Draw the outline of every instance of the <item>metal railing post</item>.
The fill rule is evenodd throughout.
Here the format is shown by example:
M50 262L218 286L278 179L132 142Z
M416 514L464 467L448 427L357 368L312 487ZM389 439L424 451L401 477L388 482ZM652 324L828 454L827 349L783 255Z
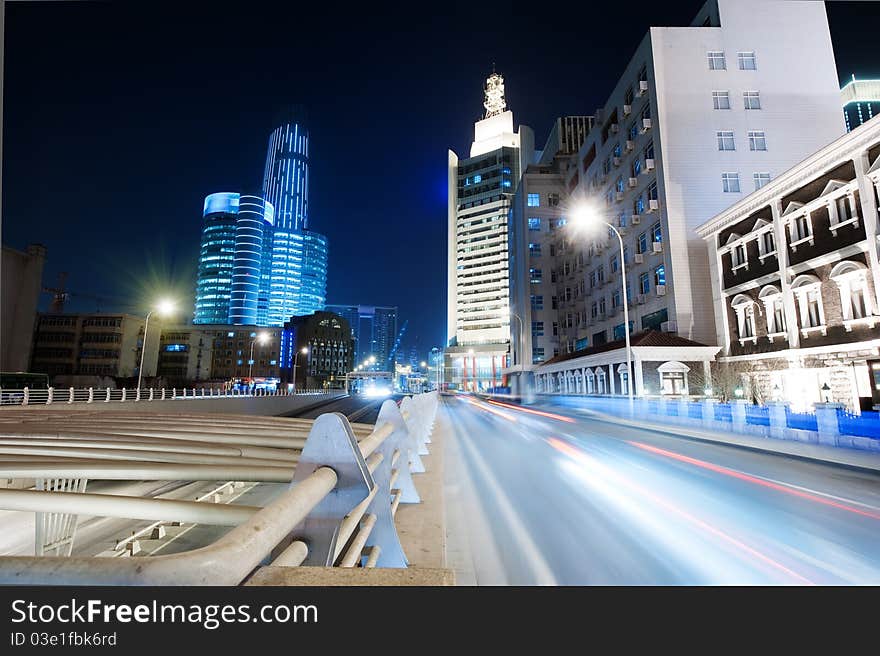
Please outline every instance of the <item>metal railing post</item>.
M121 402L127 401L126 400L127 391L125 387L122 388Z
M161 400L165 400L166 398L166 389L163 387L161 390Z
M47 396L47 400L46 404L48 405L52 403L53 402L54 394L54 390L53 386L48 388Z
M23 391L22 404L22 405L27 406L29 403L29 391L30 391L28 387L25 387Z
M109 385L106 389L106 393L104 402L109 402L111 399L111 391L109 387Z
M149 401L153 401L154 399L154 390L155 389L151 388L149 390Z
M141 389L139 386L136 391L135 402L136 400L136 402L141 400Z
M88 398L87 403L93 403L94 399L94 390L91 386L88 390Z
M72 404L74 402L75 392L73 387L69 387L69 397L67 402L68 404Z

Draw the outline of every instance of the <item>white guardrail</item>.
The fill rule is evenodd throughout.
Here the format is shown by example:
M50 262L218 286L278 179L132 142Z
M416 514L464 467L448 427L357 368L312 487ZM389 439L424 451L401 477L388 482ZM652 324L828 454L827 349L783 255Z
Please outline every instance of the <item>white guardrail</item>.
M207 398L227 398L277 396L287 396L293 394L281 389L271 390L257 390L253 392L245 392L214 387L188 388L143 388L139 389L115 388L82 388L66 387L58 388L50 387L46 389L0 389L0 405L34 405L112 402L158 401ZM308 388L295 390L295 395L323 395L342 392L341 389Z
M411 474L425 471L420 456L426 454L438 402L437 391L383 402L375 425L351 424L342 413L325 413L315 420L268 418L219 417L212 415L138 415L132 412L83 416L80 412L59 417L20 412L16 418L0 414L0 479L37 479L37 490L0 489L0 509L35 512L38 516L37 553L52 549L69 554L75 536L76 514L231 526L235 527L211 545L176 554L129 558L50 556L0 556L0 584L43 585L239 585L259 566L407 567L407 562L393 520L400 504L421 502ZM265 507L85 493L87 479L121 480L285 482L290 487Z

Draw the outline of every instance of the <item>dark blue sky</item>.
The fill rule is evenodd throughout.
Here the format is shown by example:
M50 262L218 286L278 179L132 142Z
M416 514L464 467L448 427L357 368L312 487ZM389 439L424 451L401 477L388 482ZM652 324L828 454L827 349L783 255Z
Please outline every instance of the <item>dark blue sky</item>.
M505 76L508 101L517 122L533 126L539 146L557 115L591 113L605 98L649 25L686 25L702 3L698 0L671 2L608 4L432 3L430 16L412 4L378 7L364 3L360 14L334 2L326 13L303 13L302 3L6 3L3 165L3 243L16 247L40 241L49 247L45 282L53 285L59 271L69 271L68 289L81 295L69 307L94 312L97 303L83 295L109 296L101 310L137 311L155 295L172 288L189 309L193 296L202 204L205 194L259 184L273 115L284 103L305 103L311 118L311 226L331 239L328 302L397 305L410 324L405 344L425 351L445 339L446 277L446 148L465 154L482 107L481 85L493 62ZM840 74L880 75L874 35L880 8L872 2L835 2L828 5Z

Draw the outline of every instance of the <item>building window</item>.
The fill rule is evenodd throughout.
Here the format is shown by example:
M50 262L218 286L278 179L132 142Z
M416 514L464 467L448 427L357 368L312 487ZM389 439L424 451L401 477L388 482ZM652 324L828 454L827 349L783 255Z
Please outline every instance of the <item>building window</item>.
M725 56L723 51L709 51L707 54L709 69L712 70L725 70L726 68Z
M637 253L642 254L646 253L648 249L648 237L646 232L642 232L638 238L637 249Z
M591 318L595 320L597 318L598 314L598 303L594 301L591 305Z
M851 330L852 322L870 318L873 327L873 303L871 303L868 282L868 271L864 264L851 261L843 261L833 267L830 276L837 285L841 300L841 310L844 323L847 330Z
M616 189L617 192L622 193L625 191L625 184L622 176L617 178L615 185Z
M558 336L559 330L558 322L552 322L552 335L554 336Z
M767 149L765 133L764 131L748 131L749 145L751 151L766 151Z
M768 336L771 342L773 340L773 336L782 334L786 332L786 325L784 307L782 296L778 288L772 285L768 285L762 289L759 295L759 299L764 303Z
M541 228L541 218L528 218L528 227L530 231L539 231Z
M734 269L738 268L747 264L748 260L747 259L745 244L740 243L733 247L731 252L732 258L732 265Z
M728 91L712 91L713 107L716 110L730 110L730 100Z
M648 294L650 291L650 279L649 275L646 271L639 276L639 294Z
M719 131L715 134L717 135L718 151L735 151L735 143L733 131Z
M544 336L544 321L532 321L532 336L537 337Z
M530 268L530 282L533 284L540 284L542 281L542 270L535 268Z
M739 173L726 172L722 174L722 178L723 192L728 193L740 193L740 188Z
M808 214L800 214L791 222L790 229L792 242L795 243L808 239L812 236L811 221Z
M656 222L652 227L652 240L655 242L663 242L662 233L662 227L660 222Z
M605 297L601 297L598 302L598 306L599 314L604 317L606 313L606 301Z
M543 295L530 295L530 299L531 305L532 310L543 310Z
M666 286L665 275L665 266L661 265L654 270L654 280L655 286Z
M825 323L824 310L821 295L821 283L817 277L810 275L801 275L792 282L792 288L798 304L802 331L805 335L813 329L818 329L825 333Z
M555 207L559 205L560 201L560 197L558 193L549 193L548 196L548 206Z
M604 283L605 279L605 275L604 266L599 266L596 271L599 284L600 284Z
M749 110L760 110L761 106L760 95L758 91L744 91L743 93L744 109Z
M854 196L842 196L835 201L834 208L836 212L836 217L832 216L831 224L834 224L847 221L858 217L858 216L854 209L855 201Z
M763 258L776 252L775 239L773 232L769 230L761 234L758 240L760 254Z
M770 181L770 172L757 172L753 174L755 190L757 190L768 184Z
M541 256L541 243L529 243L529 253L530 257L537 257Z
M617 255L612 256L612 257L610 261L610 266L613 273L615 273L619 271L619 259Z
M527 205L530 207L540 207L540 195L537 193L529 193L527 196Z
M618 289L613 292L612 297L612 308L616 308L620 307L621 303L621 290Z
M737 295L732 302L732 306L735 312L737 320L739 340L742 342L746 340L755 340L754 302L750 297L743 295Z
M738 64L740 70L756 70L756 57L754 51L750 51L748 52L738 52Z

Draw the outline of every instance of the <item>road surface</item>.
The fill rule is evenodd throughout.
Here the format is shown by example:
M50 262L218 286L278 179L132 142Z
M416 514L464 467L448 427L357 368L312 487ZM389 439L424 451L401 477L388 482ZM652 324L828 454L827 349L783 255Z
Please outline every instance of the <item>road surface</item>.
M588 411L542 405L506 406L462 396L446 398L440 410L452 432L447 442L445 485L449 562L460 583L500 585L765 584L880 584L880 475L798 459L680 438L646 429L630 428L591 418Z

